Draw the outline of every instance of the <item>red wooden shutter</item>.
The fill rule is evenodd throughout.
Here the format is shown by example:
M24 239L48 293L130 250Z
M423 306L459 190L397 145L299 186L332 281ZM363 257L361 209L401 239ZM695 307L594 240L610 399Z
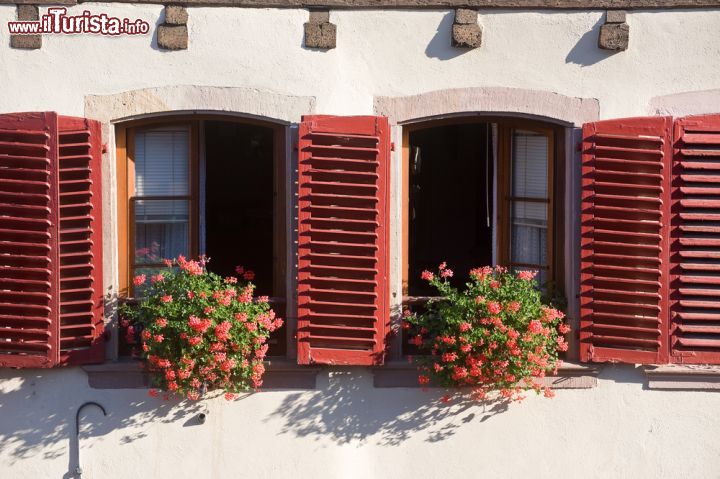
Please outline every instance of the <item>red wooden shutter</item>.
M58 324L53 319L57 317L56 286L53 281L58 262L52 257L56 250L57 236L52 229L56 223L57 201L57 173L54 167L57 156L57 119L55 115L44 113L0 115L0 366L27 367L51 367L58 361Z
M611 361L637 363L666 363L668 354L667 315L667 289L669 233L669 187L672 119L668 117L653 117L610 120L584 125L583 134L581 258L581 358L586 361Z
M74 364L103 360L103 347L101 339L103 319L102 303L100 205L100 150L99 123L59 116L54 113L19 113L0 115L0 366L23 367L51 367L62 362ZM87 278L77 281L71 274L80 263ZM78 256L89 247L94 255ZM88 295L87 289L95 291Z
M674 133L675 145L673 195L673 216L671 270L672 311L671 316L671 358L674 363L720 363L720 115L682 118L676 121Z
M101 138L100 123L91 120L60 116L58 122L58 132L59 211L58 215L59 267L59 334L61 362L72 364L100 362L104 359L103 323L102 241Z
M356 117L306 116L300 126L299 154L298 309L298 360L300 364L322 363L326 364L369 365L383 363L385 336L389 331L388 277L387 264L389 190L388 186L390 133L387 119L383 117Z

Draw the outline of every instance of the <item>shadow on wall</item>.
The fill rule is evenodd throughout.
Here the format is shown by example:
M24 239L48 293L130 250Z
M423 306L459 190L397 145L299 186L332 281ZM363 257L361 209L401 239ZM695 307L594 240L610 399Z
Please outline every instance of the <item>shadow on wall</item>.
M441 389L431 389L419 395L417 389L395 389L390 402L386 389L375 389L372 385L372 374L362 369L332 370L323 380L328 383L318 385L319 389L311 394L303 393L290 393L265 422L282 418L284 424L279 433L293 434L299 437L318 440L330 438L341 444L357 441L376 441L378 445L397 445L408 439L424 434L426 442L438 442L452 437L462 425L477 420L482 422L508 409L509 402L480 403L475 400L461 400L454 398L449 404L442 404L440 399L445 391Z
M453 47L451 43L452 35L452 27L455 15L454 10L444 15L438 26L436 33L427 46L425 52L428 57L432 58L436 58L440 60L449 60L473 51L473 49L457 48Z
M165 23L165 11L164 9L158 17L154 25L150 27L152 28L151 35L151 40L150 47L154 50L166 53L168 52L168 50L162 49L158 46L158 38L157 40L158 32L158 27Z
M13 371L0 371L0 450L12 452L11 461L15 462L39 456L48 460L69 456L68 472L62 478L67 479L75 477L78 464L78 438L75 432L75 416L78 408L86 401L95 401L106 408L107 417L96 407L83 408L80 418L79 442L84 454L91 449L94 441L87 441L91 437L101 437L112 431L125 428L136 431L121 438L121 444L126 444L147 436L147 426L153 423L183 421L183 426L195 426L197 414L204 409L203 404L185 401L163 401L149 397L145 400L130 400L128 394L137 397L137 390L88 391L87 397L80 399L79 395L71 393L64 397L57 392L72 390L77 378L71 377L75 374L83 375L81 380L86 381L83 372L74 368L61 374L56 371L46 375L40 371L34 374L13 377ZM119 415L113 408L123 411Z
M606 22L603 15L596 24L580 38L574 47L570 51L566 57L565 61L569 64L576 64L582 66L591 66L612 56L616 52L600 49L598 46L598 40L600 32L600 27Z

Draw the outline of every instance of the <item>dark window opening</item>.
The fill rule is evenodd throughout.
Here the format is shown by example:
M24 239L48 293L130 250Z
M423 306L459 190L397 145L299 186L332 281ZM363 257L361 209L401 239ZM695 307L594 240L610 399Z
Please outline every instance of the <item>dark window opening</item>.
M471 268L492 264L493 163L491 126L487 123L442 126L418 130L410 132L409 169L409 262L408 292L410 296L436 296L436 291L419 277L424 269L435 271L441 262L446 261L455 274L452 283L460 286L469 280L468 272Z
M235 275L236 265L243 265L245 269L254 271L256 275L253 283L257 286L256 294L271 296L278 293L273 291L273 222L274 189L273 184L273 129L266 127L238 123L215 121L207 121L204 126L205 138L205 253L211 260L207 269L223 276Z

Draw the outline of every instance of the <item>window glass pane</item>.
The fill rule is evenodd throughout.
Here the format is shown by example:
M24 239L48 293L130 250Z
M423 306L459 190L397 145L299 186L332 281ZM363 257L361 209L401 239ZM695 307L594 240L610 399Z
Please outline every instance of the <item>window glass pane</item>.
M511 232L511 263L518 263L542 265L547 265L547 203L541 203L516 201L512 203Z
M512 139L512 196L518 197L541 198L548 199L548 138L545 134L522 130L513 130Z
M166 258L174 258L181 254L189 257L189 200L136 200L134 204L135 216L135 264L159 263Z
M183 196L189 194L189 132L187 128L182 127L173 129L159 129L139 131L135 137L135 180L136 196Z

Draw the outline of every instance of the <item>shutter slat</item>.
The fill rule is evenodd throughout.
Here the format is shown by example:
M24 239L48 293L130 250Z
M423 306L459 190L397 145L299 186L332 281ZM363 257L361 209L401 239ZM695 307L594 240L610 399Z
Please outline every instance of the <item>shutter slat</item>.
M598 169L596 173L601 178L612 177L616 177L616 180L621 180L625 181L634 180L655 180L662 179L662 175L643 171L615 170L604 165L602 169ZM626 160L603 160L604 163L628 164ZM630 162L630 166L643 166L643 162L638 162L638 164L634 165ZM659 168L658 166L653 163L653 168ZM630 183L634 185L637 183Z
M596 141L594 145L594 152L604 152L609 157L615 157L610 155L611 153L619 155L626 154L642 154L652 156L662 156L662 149L659 147L663 144L661 142L657 149L635 148L612 146L602 143L606 141L611 142L617 138L603 137L596 137ZM628 142L634 142L638 141L638 137L633 140L628 140Z
M40 153L45 153L50 151L50 146L45 142L41 143L19 142L14 142L4 141L0 140L0 148L5 149L12 151L23 150L37 151ZM40 141L48 137L38 137L36 138Z
M307 305L317 305L336 306L349 307L361 309L377 309L375 303L369 303L365 304L356 302L330 301L325 301L313 299L307 301Z
M593 342L599 345L609 347L607 346L618 347L623 346L640 349L655 349L661 347L661 341L658 339L646 339L629 337L633 333L626 334L625 335L626 331L620 332L616 335L597 333L593 334ZM661 336L659 328L654 335L657 337Z
M31 310L48 313L52 311L51 307L48 305L39 304L21 303L12 302L6 301L4 297L0 302L0 310Z
M681 162L682 169L697 170L720 170L720 163L714 163L692 162ZM720 156L720 152L718 152L718 156Z
M661 283L658 281L652 281L644 280L636 278L625 278L618 276L607 276L595 274L592 281L594 285L607 283L616 284L622 284L641 285L648 286L654 288L661 286Z
M680 204L682 207L693 208L716 208L720 207L720 200L714 200L702 199L694 200L688 199L686 200L680 200Z
M318 363L329 364L364 365L382 364L385 338L389 326L389 314L387 274L387 210L388 206L389 130L387 119L379 117L345 117L311 116L303 119L300 128L299 156L298 293L298 361L302 364Z
M307 290L310 294L319 294L326 293L336 295L351 295L356 296L377 297L377 293L370 291L356 291L352 290L332 289L326 289L312 288L312 287Z
M693 225L690 226L682 225L678 228L684 232L689 232L712 233L720 233L720 226L715 226Z
M683 270L694 271L720 271L720 264L683 263L679 263L679 267Z
M682 250L677 253L682 258L686 258L709 259L720 259L720 251L692 251Z
M629 304L629 301L623 300L615 300L595 299L593 302L593 306L598 306L598 311L603 311L602 307L609 307L610 310L616 311L620 311L624 309L629 309L635 311L643 311L644 313L656 315L660 313L661 309L659 305L643 303L637 303ZM657 318L655 318L656 322Z
M336 276L330 276L326 277L314 276L310 275L307 279L308 282L322 282L345 283L360 283L365 284L374 285L377 283L373 280L358 279L348 278L344 278Z
M692 133L685 131L683 138L683 142L686 144L715 145L715 146L720 145L720 133L704 132Z
M669 201L665 200L669 187L671 147L670 132L672 122L669 117L611 120L584 125L582 184L581 328L580 335L581 358L586 361L598 361L657 363L667 357L667 262L662 259L668 250Z
M591 208L599 213L608 213L616 212L621 213L642 214L646 214L656 216L661 216L661 213L657 209L639 208L632 206L628 206L622 207L612 206L596 205ZM602 215L597 215L600 216L602 219Z
M376 202L378 200L377 196L373 195L372 196L366 195L356 195L336 193L311 193L307 195L307 199L311 201L318 199L339 200L356 200Z
M673 190L672 249L671 290L675 293L671 308L671 361L681 363L707 363L720 364L720 287L720 229L720 225L711 223L720 221L720 160L720 116L702 116L676 119L674 131L674 173L680 180Z
M720 183L720 176L700 175L696 175L680 174L680 179L685 183Z
M307 315L313 318L318 318L320 321L329 319L347 321L347 320L368 321L374 321L375 317L370 315L345 314L337 313L310 313Z
M630 315L625 313L618 313L598 312L593 313L593 318L601 321L608 320L613 321L630 322L643 321L655 323L657 322L657 318L653 316Z
M378 270L376 268L372 268L350 267L338 265L312 265L307 267L308 273L312 275L312 272L328 272L335 275L340 278L340 275L345 273L353 275L356 274L377 274ZM342 257L338 259L337 255L316 255L308 255L309 259L327 257L339 260L336 262L342 262ZM364 259L362 260L373 258L362 257L358 257ZM346 259L352 259L354 258L345 256Z
M350 147L339 145L330 145L308 144L306 147L315 152L331 151L338 155L343 152L352 154L353 153L360 153L375 156L379 154L379 150L375 148ZM329 135L325 137L335 139L339 138L339 135ZM367 141L369 137L362 137L358 136L354 139L362 138ZM345 138L351 138L346 136Z
M702 351L705 350L713 350L720 349L720 338L703 339L697 338L692 338L684 335L677 337L676 346L681 350L685 348ZM714 363L716 361L697 358L697 360L692 362L703 362ZM702 357L707 358L708 354L703 354ZM696 355L700 357L700 354Z
M681 275L678 280L682 283L695 284L695 283L700 284L720 284L720 276L689 276ZM720 293L720 291L717 292Z
M684 157L715 157L720 156L720 150L708 150L686 149L680 149L679 152Z
M686 308L691 309L695 308L700 309L706 308L707 309L720 309L720 303L712 301L682 299L678 301L679 305Z
M644 257L640 255L632 255L610 254L594 253L592 256L596 263L602 266L603 261L610 261L622 263L625 262L635 262L640 261L661 264L661 258L653 256L651 257ZM638 264L637 267L645 267L648 265ZM636 269L631 266L630 270Z
M605 324L597 322L593 324L592 329L600 334L601 331L613 331L629 333L645 334L651 336L656 337L662 332L657 328L646 328L635 326L627 326L616 324Z
M677 328L679 332L688 333L704 333L720 335L720 325L712 325L708 326L702 325L692 325L680 324Z
M377 190L378 189L377 185L346 181L342 183L344 187L355 188L365 188ZM325 181L310 181L305 184L310 188L315 187L338 187L337 183L333 182ZM331 173L335 176L345 174L342 172L332 171L328 171L328 173Z
M662 192L662 187L658 185L635 184L631 183L608 182L606 181L595 181L595 187L618 188L628 189L649 190L658 192Z
M353 337L345 335L330 336L328 331L327 335L321 335L310 332L308 335L308 340L328 341L332 342L345 343L366 343L374 345L376 341L374 338L363 338ZM374 331L374 328L371 330Z
M720 322L720 312L712 313L696 313L681 311L674 313L675 317L680 319L681 324L677 326L679 327L681 325L683 320L692 321L716 321Z
M637 195L603 194L595 194L595 200L606 200L621 201L644 202L659 204L662 204L662 200L659 198L655 198L645 197ZM599 186L596 182L595 187L596 188ZM661 187L657 188L661 191L662 189ZM646 208L650 208L648 205Z

